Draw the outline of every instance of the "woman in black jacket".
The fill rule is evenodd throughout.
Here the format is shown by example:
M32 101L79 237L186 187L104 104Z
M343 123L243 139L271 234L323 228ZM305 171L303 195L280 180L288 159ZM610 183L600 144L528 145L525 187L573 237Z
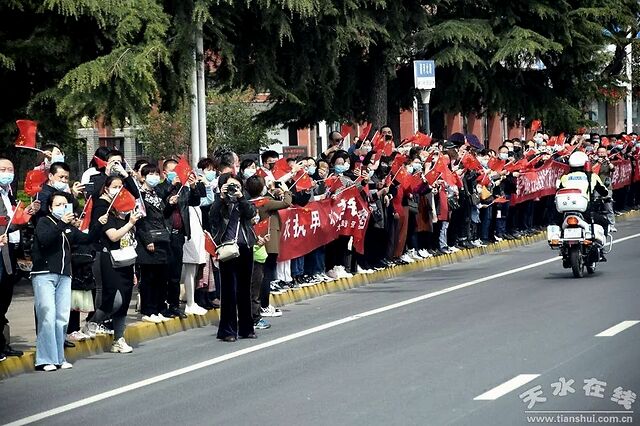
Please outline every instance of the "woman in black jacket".
M257 212L253 204L247 200L243 193L241 181L237 177L228 173L220 176L218 183L221 192L220 196L211 207L210 214L211 233L216 245L220 246L224 243L236 241L239 247L239 257L220 262L221 286L221 314L217 338L227 342L235 342L238 336L242 338L255 338L254 327L251 311L251 303L250 288L253 265L253 255L252 248L256 241L256 237L252 225Z
M38 326L35 367L54 372L57 368L68 369L73 366L65 360L64 343L69 317L71 301L71 246L77 244L88 244L97 233L84 234L74 226L78 224L72 212L70 195L63 192L55 192L47 201L47 209L50 214L41 219L36 227L32 251L33 265L31 276L34 293L34 301Z
M170 253L170 241L169 220L171 216L173 207L177 203L178 195L170 196L166 204L154 189L160 181L160 172L155 165L147 164L141 168L140 173L143 184L140 192L146 209L146 217L139 221L136 227L136 236L138 240L137 252L138 256L137 262L140 267L140 279L139 288L141 300L140 311L142 315L142 320L146 322L158 323L171 319L162 315L167 308L165 301L169 277L168 264Z

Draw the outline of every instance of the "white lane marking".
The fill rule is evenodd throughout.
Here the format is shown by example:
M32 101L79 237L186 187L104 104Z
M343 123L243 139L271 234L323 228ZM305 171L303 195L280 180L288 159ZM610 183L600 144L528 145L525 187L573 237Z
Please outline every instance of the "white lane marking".
M623 321L618 324L607 329L598 334L595 335L595 337L611 337L639 323L640 321L636 320L629 320L627 321Z
M474 400L495 400L499 398L533 380L540 376L540 374L521 374L497 386L474 398Z
M101 401L121 394L182 375L251 353L281 344L353 321L416 303L461 289L538 267L560 260L560 256L549 259L481 278L385 306L326 323L315 327L236 351L160 375L105 392L68 404L23 418L7 424L6 426L26 425L38 421ZM616 240L617 243L640 237L639 233Z

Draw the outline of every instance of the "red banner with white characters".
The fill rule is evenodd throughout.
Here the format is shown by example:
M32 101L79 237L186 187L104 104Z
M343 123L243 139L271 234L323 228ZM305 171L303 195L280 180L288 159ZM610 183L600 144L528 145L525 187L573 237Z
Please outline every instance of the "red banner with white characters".
M353 186L339 193L333 198L310 203L305 206L279 210L281 224L279 261L288 260L302 256L332 241L341 235L354 237L353 246L358 253L364 253L364 238L370 214L368 203L362 197L357 187Z
M521 172L517 179L517 185L516 193L512 195L511 204L515 204L545 196L555 194L557 180L569 171L569 166L559 162L550 160L538 169Z
M612 162L614 169L611 174L611 181L613 189L619 189L630 184L632 179L632 169L631 160L617 160Z
M636 155L633 160L634 170L634 174L633 181L635 182L639 182L640 180L640 154L636 154Z

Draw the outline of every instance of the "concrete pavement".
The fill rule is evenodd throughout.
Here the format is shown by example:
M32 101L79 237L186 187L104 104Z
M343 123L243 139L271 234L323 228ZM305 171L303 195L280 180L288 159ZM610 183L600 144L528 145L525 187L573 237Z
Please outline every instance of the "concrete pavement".
M547 401L535 404L532 411L628 411L612 399L615 387L639 393L638 352L640 348L640 323L608 338L595 335L624 321L640 320L640 288L637 277L640 219L620 223L616 238L633 237L616 245L608 263L601 264L596 275L577 280L555 260L555 253L541 243L409 275L287 306L283 318L273 318L273 328L259 332L259 339L227 344L215 340L215 327L203 327L141 344L129 355L104 354L77 361L72 370L16 376L0 382L0 412L3 423L45 412L42 424L88 424L103 420L113 424L292 424L316 425L333 424L419 424L510 425L527 424L528 405L518 395L539 385ZM491 401L473 399L525 373L536 377ZM602 398L585 395L584 379L606 381ZM561 378L573 381L574 392L565 396L553 395L553 384Z

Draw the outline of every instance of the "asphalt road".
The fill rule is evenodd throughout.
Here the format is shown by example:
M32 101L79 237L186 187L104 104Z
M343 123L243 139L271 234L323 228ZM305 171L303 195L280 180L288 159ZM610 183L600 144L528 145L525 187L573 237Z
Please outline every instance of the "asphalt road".
M596 335L624 321L640 321L640 219L620 223L616 238L632 237L617 244L607 263L600 264L596 275L574 280L544 243L475 259L288 306L283 317L272 319L273 328L259 332L259 338L230 344L215 340L215 327L192 330L145 343L130 354L104 354L75 362L73 370L22 375L0 382L0 420L2 424L24 419L57 425L91 424L288 425L497 425L550 424L567 416L581 416L585 425L595 416L629 417L640 423L640 401L624 406L613 400L640 394L640 324L624 323L632 326L608 338ZM544 399L531 406L523 394L539 386ZM607 384L585 388L586 380L596 379ZM526 418L538 415L552 416L537 423ZM560 387L561 379L570 383L570 389Z

